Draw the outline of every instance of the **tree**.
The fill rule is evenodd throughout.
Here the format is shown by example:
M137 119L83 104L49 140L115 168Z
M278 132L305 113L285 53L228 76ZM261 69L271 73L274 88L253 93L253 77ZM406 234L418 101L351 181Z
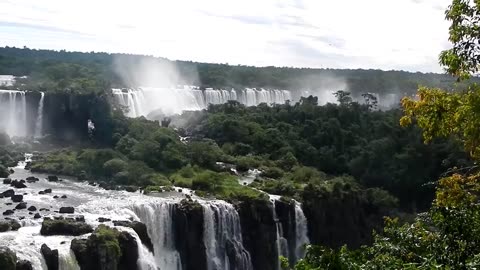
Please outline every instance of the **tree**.
M364 97L365 103L369 109L373 109L373 110L377 109L378 101L377 97L374 94L370 93L366 93L362 94L363 99Z
M337 99L338 103L341 105L347 105L351 103L352 101L352 97L349 95L352 93L348 92L341 90L340 90L336 92L335 91L334 95Z

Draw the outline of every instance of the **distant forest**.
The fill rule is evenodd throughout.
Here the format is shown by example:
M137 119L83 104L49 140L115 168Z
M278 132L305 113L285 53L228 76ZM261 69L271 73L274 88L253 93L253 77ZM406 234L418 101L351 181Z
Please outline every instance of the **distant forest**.
M43 91L62 91L66 90L83 93L100 93L112 87L126 87L137 86L133 77L142 77L135 73L141 73L145 63L159 67L159 76L167 77L169 83L195 85L203 88L233 88L240 89L248 87L285 89L294 90L328 90L332 91L343 90L351 92L355 96L369 92L384 94L390 93L409 94L415 93L419 85L447 89L458 88L463 89L464 81L461 86L457 84L455 79L449 75L443 74L397 71L334 69L322 69L279 67L257 67L237 65L202 63L187 61L171 61L167 59L148 56L122 54L69 52L65 51L39 50L25 48L3 47L0 51L0 74L22 76L29 76L21 80L14 88ZM163 72L167 67L168 71Z

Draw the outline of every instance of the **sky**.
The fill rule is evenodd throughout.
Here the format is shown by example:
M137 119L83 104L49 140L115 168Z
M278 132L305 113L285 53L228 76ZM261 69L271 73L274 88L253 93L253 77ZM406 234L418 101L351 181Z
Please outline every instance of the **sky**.
M73 51L95 51L152 55L171 59L260 66L277 66L327 68L355 68L433 72L443 72L437 61L440 51L449 48L448 35L449 23L444 20L444 11L452 0L236 0L128 0L0 0L0 46L10 46Z

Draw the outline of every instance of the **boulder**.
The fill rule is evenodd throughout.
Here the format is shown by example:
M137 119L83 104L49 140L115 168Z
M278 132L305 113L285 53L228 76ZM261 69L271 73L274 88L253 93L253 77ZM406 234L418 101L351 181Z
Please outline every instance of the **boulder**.
M31 206L26 210L31 211L37 211L37 208L35 206Z
M80 222L85 222L85 219L83 215L81 215L76 217L75 216L75 221Z
M138 247L135 238L128 233L119 231L103 225L99 225L95 231L95 232L86 239L73 239L71 243L71 249L74 253L79 265L81 269L107 269L130 270L134 270L138 269L137 260L138 262Z
M59 197L60 196L56 195L52 197L55 199L58 199Z
M10 185L12 181L11 179L7 178L3 180L3 184L5 184Z
M66 195L62 195L61 197L62 199L66 199L68 197Z
M43 191L39 191L38 194L40 195L44 195L46 193Z
M33 270L33 266L32 266L31 262L25 260L21 260L16 263L16 268L14 269L19 270Z
M45 189L44 192L45 194L52 193L52 189Z
M12 189L10 189L5 191L1 194L5 197L10 197L14 195L15 193L16 192Z
M5 270L15 270L17 258L15 253L7 247L2 247L4 246L0 247L0 269Z
M90 225L83 222L79 222L74 220L66 219L60 218L62 219L57 219L53 220L49 218L44 218L40 232L41 235L67 235L78 236L84 234L89 233L93 231L93 229Z
M146 225L143 223L136 221L113 221L114 226L120 226L132 228L138 235L144 245L153 253L154 251L154 247L150 238L148 234Z
M12 230L13 231L19 230L18 229L22 226L15 220L7 220L3 221L0 221L0 232L4 232Z
M56 176L48 176L47 179L49 182L58 182L59 180L60 179Z
M25 188L27 187L24 182L18 181L19 180L14 180L9 184L12 186L16 188Z
M3 212L3 215L10 215L14 214L14 211L12 210L7 210Z
M52 250L45 244L43 244L40 250L45 260L47 267L48 270L58 270L59 268L59 255L58 250Z
M59 212L59 213L72 214L74 213L74 207L60 207Z
M34 219L38 219L42 217L41 216L39 213L35 213L34 218Z
M107 218L101 217L99 217L98 220L98 222L102 223L111 221L112 220Z
M22 202L23 200L23 195L13 195L12 197L11 195L11 200L14 202L19 203L17 202Z
M15 208L15 209L20 210L26 209L27 208L27 204L24 202L22 202L18 204L17 205Z

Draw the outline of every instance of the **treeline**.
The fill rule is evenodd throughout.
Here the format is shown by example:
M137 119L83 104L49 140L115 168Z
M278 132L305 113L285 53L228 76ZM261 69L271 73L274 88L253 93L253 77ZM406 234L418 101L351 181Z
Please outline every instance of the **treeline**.
M20 81L18 87L32 90L49 91L101 92L112 87L127 87L134 83L129 77L128 73L139 72L128 68L140 66L145 62L167 68L173 68L177 74L167 80L181 84L197 85L203 88L211 87L218 88L237 88L254 87L275 88L297 90L347 90L355 96L369 92L384 94L389 93L414 94L419 85L452 89L456 83L455 79L449 75L428 73L413 73L401 71L330 69L294 68L284 67L254 67L237 65L201 63L186 61L171 61L167 59L136 55L99 53L88 53L44 50L22 49L10 47L0 48L0 74L7 74L29 77ZM125 72L118 72L118 64ZM347 89L329 89L342 87ZM457 86L462 88L465 83Z

